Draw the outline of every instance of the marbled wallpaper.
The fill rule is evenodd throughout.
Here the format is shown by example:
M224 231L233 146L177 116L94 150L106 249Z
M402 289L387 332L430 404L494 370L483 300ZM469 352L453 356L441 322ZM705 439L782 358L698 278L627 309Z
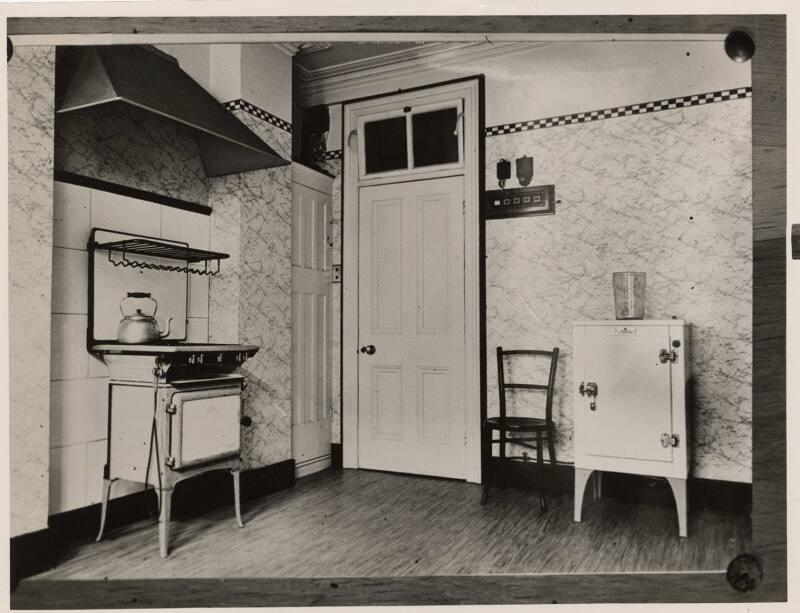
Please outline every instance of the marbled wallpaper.
M206 177L195 138L191 129L181 124L123 103L114 103L93 108L56 115L55 164L56 169L205 205L208 199Z
M749 97L690 107L486 137L486 188L495 190L495 163L501 158L512 160L525 154L535 158L535 183L556 185L556 215L486 222L488 414L497 414L495 346L561 348L554 413L559 435L557 454L559 461L572 461L571 354L572 320L613 318L612 272L637 269L647 273L647 318L684 318L693 325L691 366L695 382L694 433L692 474L698 477L747 482L751 480L752 285L751 106ZM333 206L335 228L332 262L341 260L341 159L328 159L319 163L336 178ZM332 396L333 442L339 442L341 408L338 388ZM339 327L333 325L334 382L339 378ZM334 323L339 321L339 284L333 284ZM519 409L512 400L509 412Z
M558 432L557 454L560 461L572 461L572 320L614 318L611 272L631 270L647 272L646 317L652 319L678 317L691 323L691 367L695 383L694 432L692 476L744 482L751 481L752 282L751 113L750 98L486 138L486 187L494 190L495 163L501 158L512 160L525 154L535 158L534 184L554 184L557 202L555 215L486 222L487 359L489 415L498 414L494 348L561 348L554 411Z
M291 167L286 166L209 179L209 203L213 210L211 224L211 248L224 250L232 255L219 275L210 281L210 341L215 342L235 341L260 345L260 351L243 366L249 384L244 397L244 413L252 418L252 425L243 429L242 457L246 468L255 468L291 458ZM291 134L241 110L233 113L287 160L291 153Z
M51 276L52 272L54 89L55 49L51 46L16 47L8 68L8 129L9 299L10 397L9 412L11 537L47 528L49 463L50 345Z

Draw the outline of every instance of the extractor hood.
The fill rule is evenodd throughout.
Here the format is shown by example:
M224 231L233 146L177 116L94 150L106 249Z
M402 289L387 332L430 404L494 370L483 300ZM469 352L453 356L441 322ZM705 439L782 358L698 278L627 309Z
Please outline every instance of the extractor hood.
M180 68L176 60L152 47L133 45L65 47L59 50L56 74L56 113L65 113L116 103L125 103L186 125L195 131L202 160L207 176L212 177L290 164L272 149Z

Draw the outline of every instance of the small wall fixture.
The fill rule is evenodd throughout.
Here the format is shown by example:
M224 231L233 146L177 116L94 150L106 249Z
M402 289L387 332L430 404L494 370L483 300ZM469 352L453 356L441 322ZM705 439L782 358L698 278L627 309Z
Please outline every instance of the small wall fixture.
M496 167L498 183L501 189L501 190L505 189L505 185L506 181L510 178L511 174L511 165L509 161L505 159L500 159L497 163Z
M532 179L534 171L533 157L524 156L516 160L516 174L519 184L524 187L529 185Z

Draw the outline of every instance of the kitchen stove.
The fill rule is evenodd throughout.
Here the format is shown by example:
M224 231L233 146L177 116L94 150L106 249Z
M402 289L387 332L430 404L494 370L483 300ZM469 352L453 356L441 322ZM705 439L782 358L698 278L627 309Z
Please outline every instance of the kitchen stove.
M239 497L240 447L240 425L249 419L242 415L242 391L246 385L245 377L233 372L258 350L258 346L233 344L159 343L135 345L103 342L92 346L93 352L103 358L110 370L108 402L108 434L100 526L97 541L103 538L111 488L114 481L122 479L156 487L159 500L159 540L161 557L168 556L171 495L178 482L210 470L229 470L233 478L235 510L238 526L242 527Z
M232 473L236 521L242 528L239 495L241 425L250 420L242 415L242 391L247 384L243 375L234 371L260 350L257 346L234 343L187 343L188 274L211 275L219 273L219 263L227 254L190 248L189 244L94 228L89 241L89 312L87 332L87 349L108 364L110 375L108 390L108 431L100 526L97 541L103 538L112 483L120 479L155 487L159 500L159 541L161 557L168 556L171 495L178 482L209 470L226 470ZM152 314L127 315L119 300L119 296L153 301ZM175 324L173 333L163 332L155 317L156 295ZM145 339L150 335L157 340L139 343L119 342L114 338ZM183 278L182 284L172 283L162 278L165 273ZM124 315L120 323L114 309ZM135 283L136 292L131 292L129 283ZM216 260L216 267L207 263Z

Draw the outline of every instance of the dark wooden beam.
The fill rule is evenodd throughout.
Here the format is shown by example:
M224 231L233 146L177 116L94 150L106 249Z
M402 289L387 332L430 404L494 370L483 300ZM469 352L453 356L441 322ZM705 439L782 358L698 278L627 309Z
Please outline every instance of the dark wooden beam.
M263 16L193 17L13 17L8 19L8 35L37 34L168 34L257 33L459 33L553 33L639 34L662 33L687 34L725 34L734 29L752 29L754 19L764 19L764 16L734 15L610 15L568 16L562 15L540 16L469 16L444 15L438 16L301 16L267 17Z
M786 448L786 179L786 23L784 15L754 18L749 30L756 46L752 70L753 89L752 108L753 194L753 371L752 404L753 442L753 511L752 516L753 548L763 567L764 582L756 591L768 600L785 600L787 596Z
M293 579L193 579L80 581L70 580L39 582L26 581L11 596L11 609L151 608L305 606L411 605L600 603L637 602L644 603L704 601L742 603L760 602L758 593L738 594L725 583L724 572L664 575L644 574L639 575L483 576Z

